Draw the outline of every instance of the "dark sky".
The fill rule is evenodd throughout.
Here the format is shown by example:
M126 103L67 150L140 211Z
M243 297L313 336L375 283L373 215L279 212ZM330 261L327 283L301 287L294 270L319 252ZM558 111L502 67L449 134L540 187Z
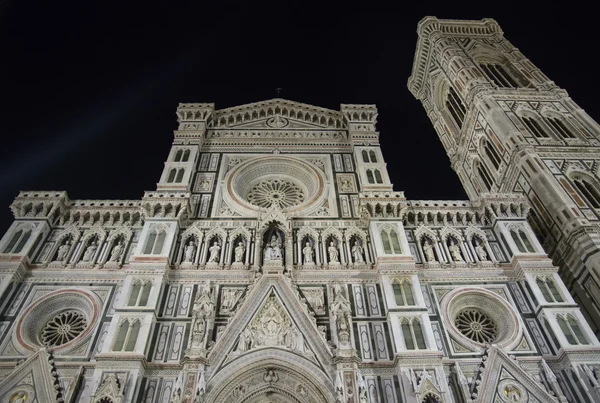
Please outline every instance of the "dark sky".
M8 207L19 190L67 190L71 199L139 199L145 190L154 190L170 147L176 123L175 109L179 102L214 102L218 109L275 97L275 87L282 87L283 98L338 110L341 103L373 103L378 105L382 148L395 189L404 190L410 199L458 199L467 198L420 103L409 92L406 85L412 66L418 21L426 15L463 19L496 18L508 38L593 117L600 117L600 108L593 98L597 88L597 20L595 11L570 3L564 7L528 2L467 2L445 1L392 2L386 7L375 2L279 2L273 3L210 1L75 1L53 2L38 0L5 2L0 0L0 133L3 140L0 157L0 235L9 227L13 217Z

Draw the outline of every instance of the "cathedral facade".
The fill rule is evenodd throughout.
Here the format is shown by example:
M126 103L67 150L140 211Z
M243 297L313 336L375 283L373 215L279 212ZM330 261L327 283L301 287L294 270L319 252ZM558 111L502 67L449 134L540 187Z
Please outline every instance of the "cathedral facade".
M376 106L343 104L338 111L277 99L219 110L212 104L180 104L177 110L178 127L156 190L146 192L141 200L70 200L65 191L22 191L10 206L16 219L0 242L0 402L183 403L335 403L600 402L600 360L595 297L597 233L594 159L600 128L559 89L507 42L495 21L447 21L428 17L419 24L417 51L409 88L425 107L471 200L407 200L402 192L393 190L376 128Z

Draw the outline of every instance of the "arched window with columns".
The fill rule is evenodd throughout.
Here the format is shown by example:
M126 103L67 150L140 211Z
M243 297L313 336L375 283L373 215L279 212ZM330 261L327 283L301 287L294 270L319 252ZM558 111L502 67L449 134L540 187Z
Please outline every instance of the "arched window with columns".
M569 344L574 345L585 345L590 344L580 327L578 320L571 314L558 314L557 317L557 321L561 330L565 336Z
M173 183L175 179L176 173L177 173L176 169L171 169L169 172L167 180L167 183Z
M135 319L130 322L130 319L125 319L118 325L117 335L112 351L121 352L121 351L130 352L134 351L139 333L141 324L139 319Z
M498 170L500 166L502 161L496 149L490 141L486 140L484 140L483 147L484 154L491 163L496 171L497 170Z
M526 114L521 116L520 118L523 123L530 133L536 138L550 138L550 135L548 133L548 129L541 121L538 116L530 114Z
M564 302L564 301L558 290L554 281L551 277L539 277L536 279L536 283L546 301L551 303L556 302Z
M2 253L20 253L27 242L31 236L32 230L28 228L22 228L24 229L19 229L14 233L9 242L4 249Z
M572 175L572 180L574 185L587 202L589 206L596 209L600 208L600 192L597 184L585 175L581 174Z
M372 170L368 169L369 170L366 170L367 179L369 184L374 184L375 182Z
M578 137L574 133L575 131L566 120L562 119L557 116L549 116L544 119L550 127L561 137L564 139L574 139Z
M446 108L452 117L456 126L460 130L462 128L466 113L466 108L459 96L456 92L453 87L449 87L445 103Z
M174 162L180 162L182 157L183 150L179 149L176 153L175 155Z
M367 150L363 150L362 153L362 158L364 163L368 163L370 162L369 157Z
M187 149L183 152L182 162L188 162L190 155L190 151L191 150Z
M493 186L493 182L492 178L487 169L481 162L477 161L475 165L476 171L478 176L483 184L486 191L491 191Z
M419 318L415 317L406 317L401 319L401 327L405 346L407 350L423 350L427 349L422 324Z
M162 253L162 251L166 237L166 229L159 227L150 228L147 238L143 254L152 254L157 255Z
M395 279L392 284L396 305L401 306L415 306L414 292L413 294L412 284L409 280L405 279Z

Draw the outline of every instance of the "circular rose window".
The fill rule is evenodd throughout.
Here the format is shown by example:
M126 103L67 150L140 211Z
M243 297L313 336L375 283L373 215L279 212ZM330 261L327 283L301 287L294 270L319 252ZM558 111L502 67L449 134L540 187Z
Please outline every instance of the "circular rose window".
M497 337L498 333L496 324L494 322L489 316L477 309L465 309L459 313L455 320L455 325L462 334L474 341L481 343L492 343Z
M283 208L285 208L297 205L303 202L305 198L305 194L301 187L287 180L274 179L272 180L265 180L258 183L251 188L247 196L248 201L257 206L262 207L269 207L273 204L277 204Z
M484 347L488 344L493 343L509 350L515 348L521 340L523 332L517 312L506 300L490 290L477 287L467 287L456 289L447 293L441 301L441 309L448 332L453 338L457 342L467 349L474 350Z
M88 326L86 317L83 313L75 310L69 310L58 314L48 321L42 330L41 340L43 344L49 347L57 347L65 344L71 341L83 333Z
M91 337L92 331L99 317L98 302L96 297L84 290L69 289L55 291L44 296L33 302L22 314L17 324L16 337L18 344L29 350L34 351L43 346L51 347L56 351L67 352L76 348Z
M251 159L236 166L225 176L226 190L223 194L223 200L237 212L244 215L251 215L262 209L269 208L274 205L279 206L283 211L309 215L319 209L327 198L326 178L323 172L308 162L298 158L283 156L270 156Z

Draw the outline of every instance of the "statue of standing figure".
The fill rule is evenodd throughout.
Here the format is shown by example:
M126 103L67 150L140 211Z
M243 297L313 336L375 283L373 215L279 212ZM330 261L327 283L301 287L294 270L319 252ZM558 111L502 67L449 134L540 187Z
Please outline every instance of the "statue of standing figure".
M93 258L97 249L98 246L97 241L91 241L90 245L87 247L84 253L82 260L84 262L90 262Z
M242 241L240 241L235 249L235 257L234 262L237 263L243 263L246 249Z
M193 263L194 257L196 250L196 245L193 239L191 239L188 245L185 247L184 260L185 263Z
M463 261L461 254L460 248L457 243L456 243L451 240L449 245L448 248L452 257L454 261Z
M57 257L56 255L56 260L62 262L66 260L67 256L68 253L71 247L71 240L67 238L67 241L62 245L58 248Z
M364 263L363 252L364 252L363 247L359 244L357 240L355 240L353 246L351 250L355 265L356 264L360 264Z
M425 238L422 245L423 250L427 262L435 262L435 255L434 257L433 247L430 242L427 238Z
M476 243L475 249L480 261L487 261L488 259L488 255L483 245L483 241L481 241Z
M214 304L210 287L210 282L206 282L201 288L201 291L194 303L192 315L191 336L191 347L204 347L204 340L206 335L208 320L212 315L214 310Z
M339 263L339 254L338 250L333 241L330 241L330 245L328 248L329 262L332 263Z
M123 239L119 237L119 240L117 244L113 247L110 258L109 259L110 262L115 262L119 261L120 258L124 251Z
M282 244L280 239L276 234L272 234L270 241L267 244L265 251L265 258L264 256L265 261L276 260L282 260L282 255L281 248Z
M302 251L304 258L304 264L312 264L314 263L313 256L313 249L311 246L309 241L307 241Z
M217 240L215 240L212 245L209 249L210 255L208 261L210 263L218 263L220 258L220 254L221 248Z

